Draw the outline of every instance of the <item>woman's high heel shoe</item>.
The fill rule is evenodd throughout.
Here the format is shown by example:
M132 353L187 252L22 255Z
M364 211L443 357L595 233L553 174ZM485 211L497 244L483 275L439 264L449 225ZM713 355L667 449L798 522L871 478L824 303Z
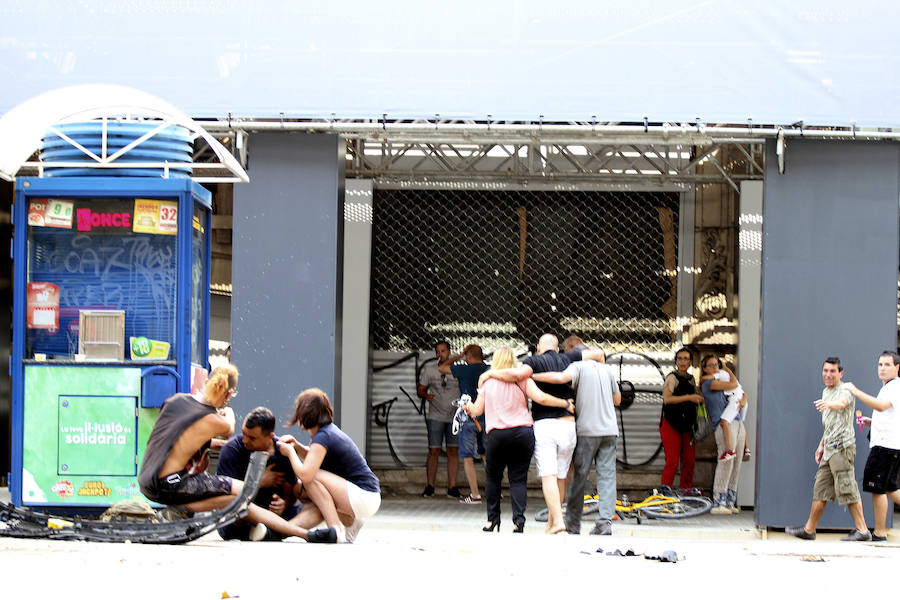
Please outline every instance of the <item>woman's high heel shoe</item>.
M490 532L495 531L499 532L499 528L500 524L499 521L492 521L487 525L482 528L482 531L486 532Z
M520 523L518 524L514 524L514 529L511 531L514 533L523 533L524 531L524 523Z

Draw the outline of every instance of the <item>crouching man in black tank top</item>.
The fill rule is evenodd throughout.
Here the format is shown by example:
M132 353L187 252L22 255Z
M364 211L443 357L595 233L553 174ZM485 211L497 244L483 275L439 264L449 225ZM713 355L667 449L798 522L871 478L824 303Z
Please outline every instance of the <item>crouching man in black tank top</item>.
M224 411L230 399L237 393L238 371L232 364L214 369L206 383L203 395L177 394L166 400L149 438L138 478L142 493L152 501L182 507L197 513L225 507L241 493L243 482L230 477L211 475L206 472L210 442L213 437L232 435L234 428L234 417L232 411ZM336 543L335 531L327 529L310 532L257 505L251 504L246 518L284 536L298 536L310 542Z

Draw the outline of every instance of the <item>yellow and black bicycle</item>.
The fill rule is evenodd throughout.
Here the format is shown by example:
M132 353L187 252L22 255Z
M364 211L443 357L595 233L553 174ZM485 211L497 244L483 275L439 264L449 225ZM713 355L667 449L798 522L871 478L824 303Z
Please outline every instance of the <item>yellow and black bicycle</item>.
M639 525L643 519L681 519L699 516L708 513L712 507L712 500L702 496L682 496L667 490L662 493L655 489L646 497L638 502L631 502L625 497L616 500L615 513L621 521L627 518L635 519ZM599 510L597 493L584 496L583 515L592 514ZM535 516L535 520L539 522L547 522L549 515L549 510L545 508L538 511ZM563 504L563 512L567 506Z

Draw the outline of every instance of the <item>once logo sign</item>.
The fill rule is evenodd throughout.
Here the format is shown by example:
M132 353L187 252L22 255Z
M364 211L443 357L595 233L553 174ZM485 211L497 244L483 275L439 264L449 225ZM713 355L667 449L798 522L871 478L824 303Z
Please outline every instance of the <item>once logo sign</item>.
M128 212L97 212L87 208L80 208L76 210L77 231L90 231L95 228L119 228L130 229L132 226L131 214Z

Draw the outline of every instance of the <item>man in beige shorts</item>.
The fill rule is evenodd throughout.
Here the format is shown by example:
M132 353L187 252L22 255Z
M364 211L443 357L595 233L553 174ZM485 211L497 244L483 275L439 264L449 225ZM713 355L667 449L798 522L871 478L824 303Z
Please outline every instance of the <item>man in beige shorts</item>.
M815 459L818 466L813 492L813 499L808 520L804 526L785 528L786 533L802 539L814 540L816 536L816 527L828 501L834 501L847 506L854 521L855 530L840 540L845 541L867 541L872 539L864 520L862 504L854 472L854 463L856 452L854 426L854 399L846 385L842 383L843 371L839 357L829 357L824 362L822 376L826 387L821 398L814 402L816 409L821 412L824 433L815 453Z

